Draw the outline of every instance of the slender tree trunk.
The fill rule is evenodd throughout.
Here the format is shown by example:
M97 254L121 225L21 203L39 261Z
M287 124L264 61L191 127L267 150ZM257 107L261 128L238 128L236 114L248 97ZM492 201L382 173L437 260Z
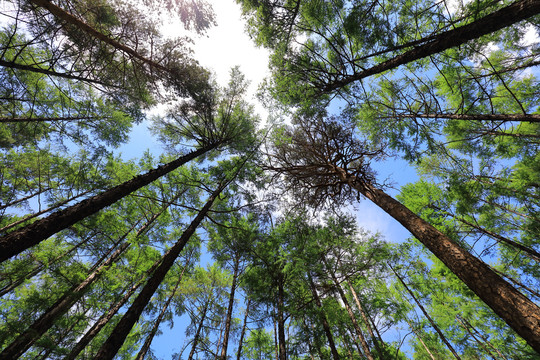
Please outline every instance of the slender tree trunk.
M313 281L311 274L308 273L311 291L316 304L320 311L319 315L324 331L326 335L331 352L334 360L339 360L340 358L336 348L334 340L326 315L323 311L322 304L316 289L315 284Z
M187 360L192 360L196 350L197 345L198 345L200 334L202 330L207 313L207 309L209 304L209 301L207 301L204 306L198 326L193 340L193 344Z
M348 280L347 283L351 292L365 324L368 332L375 346L380 357L384 356L383 350L381 348L378 340L374 333L370 323L370 320L367 315L360 301L354 288Z
M197 215L179 239L164 255L160 264L139 294L133 303L113 330L109 337L101 347L94 359L112 359L121 347L132 328L138 320L144 309L170 269L188 241L207 214L215 200L227 184L227 183L220 185L210 196L205 205Z
M157 268L161 261L160 259L154 263L151 268L147 270L140 280L128 289L124 296L116 303L111 306L107 312L102 315L76 344L71 351L63 360L74 360L78 355L94 338L113 317L124 304L130 299L133 294L143 283L147 275L152 273Z
M434 356L433 354L424 342L422 338L415 328L409 320L405 318L405 319L412 331L420 342L432 360L437 360Z
M45 122L50 121L54 122L59 121L75 121L98 120L103 120L103 117L89 116L83 116L81 117L33 117L35 118L29 117L18 118L12 117L0 117L0 123L10 123L31 122Z
M428 38L426 42L393 58L372 67L351 75L344 76L340 79L329 83L321 88L325 92L329 92L343 87L355 81L399 67L401 65L430 56L451 48L459 46L466 43L471 40L476 39L529 18L540 13L540 1L536 0L521 0L492 13L471 23L442 33Z
M492 268L495 272L508 279L517 286L525 290L537 298L540 299L540 294L539 292L532 289L521 282L506 274L494 268Z
M350 318L355 331L358 338L362 347L365 357L369 360L374 360L366 340L364 336L356 319L355 315L345 294L342 288L340 283L336 277L334 273L330 268L326 261L324 261L328 272L331 277L345 307Z
M156 320L154 320L154 324L150 332L141 348L136 356L135 360L144 360L144 359L157 332L161 323L172 300L176 294L178 288L182 280L185 271L189 264L189 259L187 263L184 267L178 279L174 288L171 293L161 310L161 311Z
M215 148L219 144L212 144L201 148L177 159L169 163L158 167L142 175L138 175L132 179L106 191L67 208L54 213L33 223L0 238L0 263L39 243L54 234L114 203L129 194L147 185L195 158Z
M0 354L0 359L15 359L19 357L37 340L50 328L59 317L63 315L79 300L108 267L118 260L125 250L129 247L130 243L125 242L105 260L99 259L96 264L101 263L98 267L94 266L94 270L79 284L73 287L69 290L52 305L26 330L21 334L7 347ZM132 229L129 229L117 243L124 240Z
M237 355L237 360L241 360L241 354L245 335L247 326L247 322L251 300L249 297L246 305L246 309L244 317L243 324L238 344Z
M340 168L335 167L339 177L377 205L405 227L477 295L482 300L529 344L534 349L540 353L540 308L490 269L489 266L463 249L451 239L387 194L367 183L361 181Z
M278 288L277 311L278 339L279 360L287 360L286 347L285 327L284 306L284 289L283 285L284 281L283 275L281 272L278 276Z
M10 229L18 225L45 213L50 212L70 202L87 194L93 190L89 190L77 195L76 195L57 204L45 209L35 213L31 214L1 228L0 227L0 231L5 231Z
M497 121L520 122L525 122L536 123L540 122L540 114L446 114L442 113L426 114L421 114L411 113L410 115L406 115L406 117L429 118L433 118L437 119L441 118L450 119L460 120L481 121Z
M398 274L390 264L388 265L409 295L410 295L431 325L434 329L439 335L441 339L446 345L447 347L452 353L456 359L461 360L460 356L458 355L456 351L440 329L435 322L428 313L423 306L418 300L414 294L406 284L399 274Z
M481 346L485 348L486 352L490 354L494 359L495 357L488 348L487 350L486 345L493 349L498 355L498 356L504 360L508 359L480 333L475 328L469 321L464 318L457 316L456 318L462 325L466 330ZM472 333L471 331L472 328Z
M234 262L233 279L232 278L231 291L229 297L228 309L226 317L224 334L223 341L222 352L221 350L220 360L227 360L227 352L229 336L231 324L234 305L234 299L237 281L239 271L240 259L240 255L236 254Z
M52 190L52 188L44 188L46 189L41 189L36 192L23 197L6 204L0 206L0 210L2 210L15 205L24 201L28 200L32 198L48 191Z

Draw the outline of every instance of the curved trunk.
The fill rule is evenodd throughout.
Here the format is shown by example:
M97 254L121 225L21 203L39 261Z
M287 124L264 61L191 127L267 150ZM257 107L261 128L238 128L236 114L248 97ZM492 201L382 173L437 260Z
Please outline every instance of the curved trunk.
M540 353L540 308L499 276L486 264L463 249L451 239L414 213L405 206L382 191L367 183L361 181L341 168L335 167L339 177L386 212L406 228L440 260L481 299L534 349Z
M14 231L0 238L0 263L37 244L58 232L91 215L112 204L133 192L147 185L161 177L183 165L193 159L217 147L218 143L212 145L208 145L170 162L170 163L160 166L108 190L48 216L22 228Z

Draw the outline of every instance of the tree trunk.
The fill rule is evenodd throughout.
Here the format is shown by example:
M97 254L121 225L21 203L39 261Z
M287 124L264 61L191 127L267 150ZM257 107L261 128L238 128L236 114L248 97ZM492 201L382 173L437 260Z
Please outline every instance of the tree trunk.
M103 120L103 117L89 116L85 116L83 117L33 117L35 118L29 117L20 118L8 117L0 117L0 123L8 123L29 122L45 122L49 121L53 122L60 121L75 121L98 120Z
M473 121L480 120L494 121L523 122L537 123L540 122L540 114L445 114L441 113L429 114L414 114L407 115L407 117L429 118L433 118L437 119L440 118L462 120L469 120Z
M207 309L209 305L209 301L207 301L203 309L200 321L198 326L193 340L193 344L189 355L187 360L192 360L196 350L196 346L198 345L199 337L203 327L207 312Z
M108 190L48 216L0 238L0 263L39 243L54 234L114 203L129 194L147 185L195 158L217 147L218 144L212 144L201 148L166 164L158 167Z
M486 346L486 345L493 349L503 360L507 360L507 358L495 347L484 337L468 321L464 318L457 316L456 319L476 341L479 345L483 347L486 351L492 358L496 358ZM480 337L480 339L477 338ZM472 333L471 331L472 328Z
M97 263L103 262L98 266L79 284L73 287L69 290L52 305L27 329L21 334L7 347L0 354L0 358L5 359L15 359L19 357L37 340L50 328L59 317L63 315L78 301L109 266L119 259L120 255L129 247L130 243L125 242L104 261L100 259ZM120 240L125 239L131 230L131 228Z
M150 332L141 348L136 356L135 360L144 360L146 354L150 348L152 341L156 334L168 308L172 300L176 294L178 288L182 280L185 271L189 264L189 259L187 263L184 267L173 290L161 310L161 311L156 320L154 320L154 324Z
M148 269L141 279L128 290L121 300L111 306L107 313L103 314L92 326L78 342L67 356L62 360L74 360L78 355L113 317L118 311L129 299L133 294L143 283L147 275L152 273L160 263L162 259L160 259L154 263L150 269Z
M313 295L316 305L320 311L320 319L322 323L324 331L326 335L331 352L334 360L340 360L339 354L337 351L332 333L325 313L323 311L321 302L314 283L311 274L308 273L311 291Z
M432 360L437 360L432 353L416 330L408 319L405 318L405 319L412 331L420 342Z
M540 308L494 272L486 264L463 249L451 239L415 214L405 206L382 191L367 183L361 181L340 168L335 167L340 178L373 202L405 227L439 259L481 299L531 346L535 351L540 352Z
M221 350L220 360L227 360L227 351L229 336L230 329L234 304L234 298L239 270L240 261L240 257L237 253L234 263L233 277L231 286L231 290L229 298L228 308L226 317L224 334L223 341L222 352Z
M370 68L361 71L352 75L345 76L333 82L328 83L321 88L325 92L329 92L343 87L355 81L399 67L401 65L433 55L443 51L466 43L471 40L476 39L529 18L540 13L540 1L536 0L521 0L492 13L469 24L427 38L425 43Z
M354 288L349 281L347 281L350 290L363 319L364 323L366 326L368 332L379 354L379 357L383 357L384 355L383 351L380 346L379 342L374 333L370 323L370 320L367 315L361 303L360 302L356 292Z
M323 260L326 266L328 272L331 277L345 307L353 325L354 329L362 347L365 357L369 360L374 360L366 340L361 330L347 298L338 280L333 272L330 268L325 260Z
M251 299L248 298L248 301L247 301L243 324L239 341L238 345L237 356L237 360L241 360L241 353L243 345L243 342L245 335L247 325L247 321L249 312L250 302L251 304Z
M139 294L133 303L113 330L109 337L102 346L95 357L95 359L112 359L121 347L132 328L138 320L144 309L170 269L188 241L207 214L215 200L227 184L227 183L220 185L210 196L207 202L178 240L164 255L160 264Z
M284 308L284 289L283 284L284 280L283 278L283 274L279 273L278 288L277 311L278 338L279 360L287 360L286 347L285 327Z
M447 347L452 353L456 359L461 360L460 356L458 355L456 351L447 339L435 322L430 316L423 306L418 300L414 294L405 283L403 279L399 275L393 268L390 264L388 264L390 268L395 275L403 286L407 292L412 298L415 302L436 332L438 333L442 341L445 343Z

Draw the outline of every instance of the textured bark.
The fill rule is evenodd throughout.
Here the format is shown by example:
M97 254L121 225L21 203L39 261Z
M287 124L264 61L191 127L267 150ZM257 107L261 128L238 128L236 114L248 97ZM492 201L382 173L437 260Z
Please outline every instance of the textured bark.
M27 226L26 226L0 238L0 263L39 243L54 234L114 203L129 194L147 185L195 158L218 146L213 144L201 148L166 164L158 167L108 190L60 211L54 213Z
M418 300L414 294L409 288L404 281L399 275L392 267L390 264L388 264L391 269L400 282L403 286L409 295L411 296L415 303L422 312L431 325L438 334L441 339L452 353L456 359L461 360L461 358L440 329L435 322L428 313L423 306Z
M247 322L251 300L249 297L246 305L246 309L244 317L242 329L240 337L238 344L237 355L237 360L241 360L241 354L243 345L243 341L245 336L247 326Z
M466 43L471 40L476 39L524 20L540 13L540 0L521 0L492 13L469 24L442 33L428 38L428 41L393 58L367 69L352 75L342 77L342 79L332 82L323 87L322 91L329 92L338 89L358 80L396 68L400 66Z
M161 311L156 320L154 320L154 324L150 332L141 348L136 356L135 360L144 360L144 359L157 332L161 323L172 300L176 294L178 288L182 280L184 273L186 269L189 264L189 260L188 263L184 267L179 277L173 290L165 303L162 308Z
M333 272L329 267L327 263L325 262L328 271L333 281L335 286L346 309L360 343L365 357L369 360L374 360L366 340L362 332L350 305L350 304L342 288L340 283Z
M312 278L310 274L308 274L310 285L311 291L315 301L316 305L321 311L319 316L326 336L328 341L329 346L334 360L339 360L340 358L336 348L334 340L326 315L322 310L322 304L318 294L314 283Z
M405 206L382 191L367 183L361 181L340 168L335 167L339 177L366 197L399 222L408 230L441 261L483 301L515 331L526 340L529 345L538 352L540 352L540 308L499 276L486 264L463 249L448 237L411 211Z
M229 296L229 300L227 313L226 317L224 333L222 351L221 350L220 360L227 360L227 352L229 336L232 318L233 309L234 305L234 298L236 287L239 270L240 262L240 257L237 253L234 263L233 277L231 287L231 291Z
M181 236L177 242L168 250L162 258L162 262L153 274L130 307L116 326L108 338L98 351L94 359L113 359L116 354L124 342L132 328L138 320L144 309L174 263L189 239L194 234L196 229L206 216L212 205L215 200L224 188L226 184L221 184L210 196L207 202Z

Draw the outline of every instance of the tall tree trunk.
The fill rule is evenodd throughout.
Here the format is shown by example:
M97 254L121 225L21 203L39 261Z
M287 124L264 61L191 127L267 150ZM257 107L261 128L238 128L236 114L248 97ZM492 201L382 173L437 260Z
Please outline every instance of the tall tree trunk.
M136 290L143 284L146 277L154 271L162 260L160 259L149 268L138 282L131 286L122 298L116 303L112 304L108 311L101 316L77 343L72 349L71 352L62 360L74 360L78 355L94 338L113 317L118 311L131 297Z
M101 258L97 263L101 263L98 267L94 266L94 270L79 284L73 287L67 291L52 305L27 329L21 334L8 346L0 354L0 358L5 359L15 359L19 357L37 340L50 328L59 317L63 315L79 300L108 267L118 260L125 250L129 247L130 243L125 242L104 261ZM117 243L123 241L127 236L131 230L130 228Z
M239 270L240 262L240 255L237 253L234 262L233 276L229 298L228 308L226 317L224 333L222 351L221 350L220 360L227 360L227 350L230 330L232 318L233 309L234 305L234 298Z
M249 298L248 298L244 317L243 324L238 344L237 355L237 360L241 360L241 354L245 335L247 326L247 321L249 312L249 308L251 303L251 299Z
M433 354L424 342L422 338L413 325L406 317L405 319L412 331L420 342L432 360L437 360L434 356Z
M323 311L322 304L316 289L315 284L313 281L311 274L308 273L308 276L310 284L311 291L316 305L320 311L319 315L324 331L326 335L331 352L334 360L339 360L340 358L336 348L334 340L326 315Z
M108 190L55 213L0 238L0 263L39 243L54 234L114 203L129 194L147 185L174 170L193 159L217 147L219 144L210 144L176 159L167 164L158 167Z
M507 360L507 358L481 334L475 328L472 324L464 318L459 317L461 316L456 316L456 319L476 341L479 345L483 347L486 351L492 358L496 358L486 346L486 345L493 349L498 355L498 356L504 360ZM471 331L472 328L472 333Z
M517 333L524 338L529 345L538 352L540 352L540 308L494 272L483 262L469 253L440 231L411 211L405 206L382 191L348 173L340 167L334 167L341 179L377 205L405 227L440 260Z
M448 114L442 113L424 114L420 114L412 113L409 115L404 115L407 117L430 118L434 118L436 119L440 118L460 120L481 121L497 121L520 122L526 122L535 123L540 122L540 114Z
M196 332L194 336L192 347L187 360L192 360L196 350L196 348L198 344L200 336L200 334L204 325L204 321L205 321L209 304L209 299L205 304L201 316Z
M152 328L144 343L136 356L135 360L144 360L144 359L157 332L161 323L172 300L176 294L178 288L182 280L185 271L189 264L189 259L181 273L170 296L169 296L161 310L161 311L154 323Z
M407 292L412 298L418 307L422 312L431 325L439 335L441 339L446 345L447 347L452 353L456 359L461 360L460 356L458 355L456 351L443 333L428 313L423 306L418 300L414 294L409 288L401 277L394 269L389 263L388 265L402 285Z
M379 341L375 335L371 326L370 321L360 301L354 288L348 280L347 283L351 292L365 324L368 332L376 348L379 355L379 357L383 357L384 355L383 351L380 346Z
M139 294L133 303L113 330L109 337L101 347L96 355L95 359L112 359L121 347L132 328L138 320L144 309L174 263L189 239L194 234L196 229L208 213L213 203L228 183L223 183L212 193L204 206L178 240L164 255L160 264Z
M280 272L278 276L278 288L277 311L278 339L279 360L287 360L286 347L285 327L284 304L284 299L285 295L284 290L284 278L282 273Z
M424 39L424 43L393 58L372 67L351 75L345 76L322 87L322 91L329 92L341 88L355 81L396 68L400 66L466 43L471 40L476 39L529 18L540 13L540 1L536 0L520 0L495 12L468 24Z
M336 288L345 307L349 316L357 336L359 340L363 350L365 357L369 360L374 360L366 340L359 325L353 312L349 302L342 288L340 283L336 277L334 273L328 264L325 260L323 260L325 264L327 270L334 283L335 288Z

